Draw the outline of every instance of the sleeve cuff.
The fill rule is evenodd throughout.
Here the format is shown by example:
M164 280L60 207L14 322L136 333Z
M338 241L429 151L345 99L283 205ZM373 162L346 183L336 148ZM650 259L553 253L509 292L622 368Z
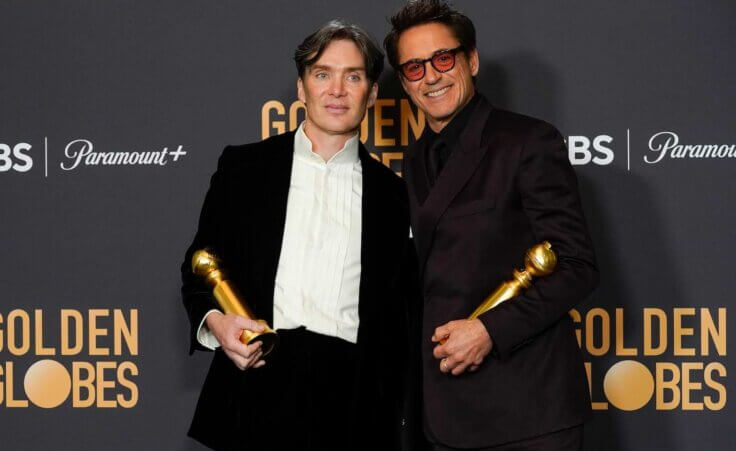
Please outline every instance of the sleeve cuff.
M496 358L503 358L504 356L499 347L499 343L495 339L498 331L493 326L493 321L488 311L478 317L484 326L491 339L492 343L492 348L489 356Z
M202 346L210 350L214 350L221 345L212 332L210 331L205 322L207 317L214 312L220 312L216 309L211 309L203 317L196 334L197 340Z

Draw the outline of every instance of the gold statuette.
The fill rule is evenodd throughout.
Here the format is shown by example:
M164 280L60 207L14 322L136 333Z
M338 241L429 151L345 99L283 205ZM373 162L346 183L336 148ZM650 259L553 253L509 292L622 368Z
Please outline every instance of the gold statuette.
M531 286L532 277L543 277L552 273L557 263L557 258L549 242L545 241L530 248L527 252L525 258L525 269L521 271L513 269L513 279L504 282L478 306L468 319L472 320L477 318L482 314L494 308L503 302L508 300L518 295L525 289ZM446 338L440 341L441 345L446 342Z
M527 252L525 258L525 269L521 271L513 270L513 279L504 282L490 295L486 298L474 312L470 315L469 319L475 319L489 310L494 308L503 302L520 294L521 291L531 286L532 277L541 277L546 276L552 273L557 263L557 258L549 242L545 241L530 248Z
M192 270L194 274L204 278L207 284L213 288L213 294L224 313L237 315L254 320L266 327L264 332L256 332L244 329L239 341L247 345L251 343L262 342L261 349L264 357L274 349L278 342L278 335L268 325L264 320L257 319L251 309L238 296L220 266L220 260L207 250L202 249L195 252L192 258Z

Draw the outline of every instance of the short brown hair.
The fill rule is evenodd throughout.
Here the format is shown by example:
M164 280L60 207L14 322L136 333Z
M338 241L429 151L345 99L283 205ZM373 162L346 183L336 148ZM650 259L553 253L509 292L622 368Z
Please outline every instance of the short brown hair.
M334 40L349 40L355 43L363 57L367 78L373 83L377 82L383 69L383 54L367 32L358 26L339 19L329 21L316 31L305 38L295 51L294 57L299 77L303 77L306 69L318 60L330 42Z
M398 43L400 35L406 30L415 26L435 22L446 25L458 40L464 52L468 52L476 48L476 35L475 28L472 22L467 16L451 7L448 3L442 0L410 0L390 18L392 29L383 41L389 63L394 69L398 69Z

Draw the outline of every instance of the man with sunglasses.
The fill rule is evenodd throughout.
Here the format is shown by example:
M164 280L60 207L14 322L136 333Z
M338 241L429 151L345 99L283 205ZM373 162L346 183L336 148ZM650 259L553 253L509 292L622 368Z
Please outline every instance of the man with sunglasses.
M410 240L407 192L401 179L369 155L357 136L361 121L376 98L384 54L361 28L335 19L306 38L295 52L298 97L306 105L306 119L296 130L256 143L225 148L210 184L196 236L182 263L182 295L191 325L191 350L216 350L188 434L210 448L233 450L398 450L414 422L405 406L408 365L413 359L409 349L409 302L415 258ZM208 247L221 258L230 279L257 316L273 326L281 338L276 350L265 357L258 344L245 345L238 340L244 329L261 331L263 327L254 321L218 311L211 289L190 271L193 251Z
M427 119L427 127L418 142L408 150L403 169L408 185L412 229L417 249L424 301L421 339L424 431L434 450L578 450L582 448L582 424L591 414L585 369L568 311L590 293L598 280L595 259L580 202L575 174L568 160L563 138L554 127L540 120L495 108L475 89L475 78L479 72L479 57L472 20L438 0L417 0L407 3L391 19L392 28L384 42L390 64L397 70L402 86ZM484 299L522 263L527 248L547 240L559 259L554 274L536 280L529 290L472 320L466 319Z

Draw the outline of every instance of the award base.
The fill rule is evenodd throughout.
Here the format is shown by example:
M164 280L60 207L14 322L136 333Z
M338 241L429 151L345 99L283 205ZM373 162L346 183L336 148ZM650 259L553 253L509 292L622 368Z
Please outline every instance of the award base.
M277 346L279 341L279 338L276 332L272 330L264 320L258 320L257 322L266 327L266 331L260 333L247 330L244 330L239 340L246 345L261 342L261 350L264 357L271 353Z

